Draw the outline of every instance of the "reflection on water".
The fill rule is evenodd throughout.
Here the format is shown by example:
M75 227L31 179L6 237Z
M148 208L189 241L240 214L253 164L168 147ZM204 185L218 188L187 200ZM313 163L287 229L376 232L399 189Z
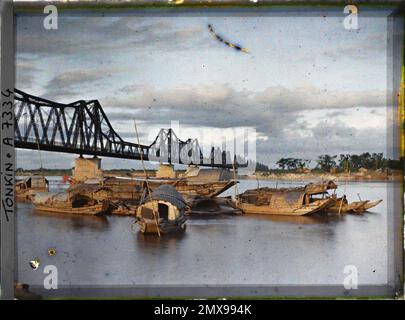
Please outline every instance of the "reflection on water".
M186 240L187 232L171 234L165 234L160 237L156 234L143 234L137 231L134 236L135 240L135 245L139 250L160 249L175 249L178 244L180 240Z
M384 201L370 212L362 215L325 215L319 214L297 217L266 215L250 215L188 218L186 231L182 234L164 235L160 238L156 235L144 235L138 232L133 217L107 216L77 216L36 212L30 203L19 203L17 212L18 246L18 281L40 286L43 282L44 273L30 269L28 262L37 256L41 261L41 265L52 264L58 267L59 285L121 285L216 284L341 284L345 276L344 267L350 264L358 267L360 284L385 284L387 279L386 232L386 219L388 210L387 193L400 186L393 183L351 183L345 188L348 200L355 201L359 192L364 199L383 199ZM257 186L257 181L242 181L238 187L240 192ZM57 255L50 257L47 253L48 248L56 248ZM260 181L260 186L275 185L275 181ZM304 183L291 183L287 186L301 185ZM284 182L279 182L277 186L282 187ZM227 190L232 196L233 190Z
M44 219L45 224L57 224L63 226L67 228L71 228L75 230L86 229L92 229L100 231L104 231L108 229L109 224L108 220L106 216L90 216L71 214L56 214L54 213L41 211L33 209L32 211L38 219Z
M328 223L336 223L344 221L345 216L343 215L329 214L324 214L317 213L307 216L274 216L276 215L269 216L269 219L276 222L285 222L299 224L305 224ZM260 219L259 217L255 216L256 219Z

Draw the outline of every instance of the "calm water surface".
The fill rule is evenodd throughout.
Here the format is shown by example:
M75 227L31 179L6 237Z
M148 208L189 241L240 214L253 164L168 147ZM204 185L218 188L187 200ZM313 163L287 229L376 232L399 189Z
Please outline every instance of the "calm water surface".
M346 265L355 265L359 272L359 284L385 284L387 280L387 193L399 186L394 183L363 183L349 183L340 187L339 194L345 191L350 201L357 201L359 192L361 199L384 199L382 203L369 212L362 215L291 217L248 215L205 219L195 218L188 220L186 233L180 236L142 236L132 225L134 217L103 216L98 217L36 213L30 203L19 203L17 212L18 222L18 281L41 286L45 276L42 272L45 265L52 264L58 268L59 285L85 286L90 285L155 285L247 284L342 284L345 275L343 271ZM257 181L241 181L239 191L257 187ZM52 189L62 189L61 178L52 177L51 182ZM29 261L39 257L42 265L36 270L31 269ZM276 182L279 187L301 185L305 183ZM276 186L275 181L260 181L260 186ZM47 256L48 248L56 248L56 256ZM229 190L224 195L233 194L233 190Z

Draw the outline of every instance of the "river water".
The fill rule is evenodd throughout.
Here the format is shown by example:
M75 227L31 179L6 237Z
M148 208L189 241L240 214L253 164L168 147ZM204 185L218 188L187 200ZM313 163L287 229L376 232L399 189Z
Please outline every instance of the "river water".
M387 277L387 196L398 184L391 182L352 182L340 187L338 195L345 191L350 202L358 200L358 193L362 199L383 199L382 203L364 215L314 215L306 217L290 217L249 215L218 217L206 219L194 218L187 220L187 231L182 236L143 236L132 226L134 217L106 216L82 216L36 213L30 203L19 203L17 213L18 281L34 285L42 285L44 277L43 268L46 264L57 266L59 286L102 286L161 285L227 285L231 284L254 285L258 284L281 285L301 285L342 284L345 275L344 268L348 265L355 265L359 272L359 284L386 284ZM260 186L290 186L303 185L303 182L260 181ZM257 186L257 181L242 180L238 187L240 192ZM63 188L60 177L50 177L52 189ZM29 266L29 261L38 257L42 263L36 271ZM56 249L56 255L50 257L47 252L50 247ZM224 195L233 194L233 190L228 190Z

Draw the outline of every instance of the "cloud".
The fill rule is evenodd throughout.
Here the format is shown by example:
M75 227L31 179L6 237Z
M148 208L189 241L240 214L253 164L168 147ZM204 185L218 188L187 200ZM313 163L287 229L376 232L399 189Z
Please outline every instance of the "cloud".
M25 62L20 62L17 67L16 70L16 81L21 89L30 88L33 84L36 76L40 70L41 69L37 68L34 64Z
M115 37L116 33L120 33L121 38L128 36L130 29L115 19L100 19L100 17L83 16L81 17L72 17L60 15L58 21L58 29L54 30L48 30L43 27L43 16L17 16L16 45L17 52L20 54L28 54L46 56L53 56L63 54L71 54L83 52L89 50L97 50L101 48L114 45L116 46L120 38ZM27 31L32 29L32 33Z
M58 30L47 30L42 27L43 16L17 16L17 82L31 93L33 84L40 96L60 102L72 102L78 99L99 99L115 130L125 139L134 140L132 118L139 122L141 143L146 141L149 131L154 131L173 120L188 128L231 128L246 127L255 128L261 138L257 146L259 160L290 155L306 157L315 157L322 153L333 153L384 150L386 142L386 112L379 112L387 105L386 92L382 90L339 90L335 88L378 88L374 80L360 82L361 86L352 85L356 80L345 78L348 64L341 61L343 57L355 61L350 67L353 74L365 77L375 68L368 62L373 58L380 69L382 60L376 58L385 54L386 40L381 28L350 33L349 42L333 28L308 35L297 32L298 37L284 37L282 32L278 37L279 45L272 49L270 58L266 53L268 49L257 44L258 51L248 57L261 83L273 84L264 89L252 87L253 80L245 89L240 85L239 74L248 77L250 70L246 60L232 60L231 51L214 40L207 30L204 17L187 22L181 18L173 20L149 17L102 17L98 15L77 17L60 15ZM177 70L171 81L158 80L160 70L157 62L173 56L170 51L176 51L176 61L188 64L198 51L207 48L221 48L221 51L208 50L207 60L220 67L209 69L203 76L187 74L187 70ZM109 67L95 68L100 60L109 65L131 63L140 66L141 72L125 73L125 78L117 73L127 71ZM266 57L280 64L283 74L279 77L265 74L260 69ZM367 110L375 113L372 125L369 121L361 127L352 121L356 109ZM312 64L312 85L300 81L300 67ZM291 59L285 67L295 72L284 72L283 57ZM60 63L69 61L65 66L48 67L48 63ZM290 51L306 39L302 50ZM330 71L332 66L344 76ZM320 87L327 86L335 90L325 90ZM183 51L194 48L193 54ZM131 83L123 87L122 80ZM312 45L312 39L316 39L316 45ZM322 65L323 71L316 73ZM109 74L115 77L109 81ZM295 77L290 79L282 79L289 76ZM255 36L251 40L256 40L260 36ZM139 57L146 57L143 62ZM285 44L290 41L291 46Z
M386 117L385 112L380 113L375 110L385 110L385 92L371 91L360 91L328 92L309 86L292 89L277 87L270 87L261 92L238 91L225 84L215 84L208 86L173 88L169 90L162 90L142 85L123 86L116 98L107 97L101 100L113 125L115 121L125 122L135 118L146 122L141 128L164 123L169 124L171 120L179 121L181 126L198 128L202 126L216 128L249 127L255 128L262 139L257 141L258 160L268 163L277 161L281 157L291 155L312 159L323 153L351 153L371 151L386 152ZM351 123L360 116L364 118L369 113L382 119L378 127L359 127L342 119L353 118ZM124 96L124 92L130 93Z
M104 97L100 101L114 129L126 140L134 141L133 118L140 124L140 143L149 143L150 132L157 133L160 127L168 127L171 121L179 121L180 126L186 128L229 128L248 127L255 128L261 138L257 142L258 160L268 163L277 161L281 157L294 154L304 158L315 158L322 153L349 153L357 150L372 151L381 151L386 149L385 113L375 114L378 109L384 110L385 93L376 91L338 92L327 92L311 86L288 89L280 86L270 87L256 93L246 90L237 90L225 83L216 83L211 85L179 87L163 89L137 84L122 87L116 91L116 95ZM86 70L73 70L62 73L52 79L46 86L47 94L46 98L53 94L73 94L75 88L83 83L93 83L99 80L99 70L90 69ZM359 108L363 108L365 113L357 111L356 115L369 113L381 118L383 122L379 128L357 128L342 120ZM189 130L190 138L194 137L193 132ZM311 115L305 116L310 111Z
M286 134L281 138L269 136L268 141L258 141L257 148L258 160L267 163L274 165L276 161L282 157L295 157L307 159L315 161L319 155L323 154L336 155L348 153L352 153L359 154L365 152L383 152L386 156L389 152L386 138L389 131L386 127L376 128L363 128L359 129L346 124L339 120L325 119L315 126L307 127L304 134L291 132Z
M229 127L253 127L262 133L276 136L284 129L300 125L296 121L298 113L310 110L330 110L336 112L343 109L369 107L385 107L385 92L373 91L359 91L329 92L310 86L289 89L284 87L269 87L263 91L253 92L246 90L239 91L226 84L217 83L210 85L198 86L178 87L165 90L142 85L136 85L126 86L117 91L116 96L101 98L100 102L116 121L135 118L153 123L174 120L186 125L207 126L224 128Z
M110 54L114 50L134 50L138 51L148 50L152 47L156 50L175 50L192 48L197 44L189 41L194 39L198 42L208 37L201 26L184 29L176 28L173 23L159 21L159 19L144 17L108 17L102 18L95 16L70 17L61 15L58 20L58 30L46 30L43 26L43 17L34 16L30 17L17 17L16 48L19 55L27 54L42 57L64 55L70 55L86 53ZM29 30L36 30L33 32L26 32Z
M327 113L327 116L330 117L338 117L347 115L347 114L346 110L337 109L337 110L332 111ZM376 113L376 110L374 109L370 112L372 113Z
M309 110L335 108L371 107L382 107L386 105L386 92L384 91L369 90L357 91L333 91L322 89L309 85L295 88L274 87L270 87L257 95L258 102L267 103L277 108L288 109L293 111L300 110Z
M49 80L44 86L44 93L42 94L44 98L53 99L59 99L63 97L67 97L76 96L80 91L83 92L83 89L94 85L94 83L99 82L108 77L113 73L117 74L123 70L116 68L98 68L96 69L80 69L72 70L60 73Z

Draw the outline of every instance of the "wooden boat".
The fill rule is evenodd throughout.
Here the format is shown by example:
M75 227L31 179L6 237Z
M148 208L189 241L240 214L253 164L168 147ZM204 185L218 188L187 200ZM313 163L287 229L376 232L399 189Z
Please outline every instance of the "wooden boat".
M72 194L79 194L88 198L93 199L97 201L115 200L113 196L113 190L108 186L103 186L100 180L95 182L93 181L90 183L85 183L75 184L68 189L67 191Z
M381 198L380 200L370 201L369 201L364 205L364 209L367 211L372 208L376 206L383 201Z
M247 214L266 214L283 215L298 216L307 215L321 211L332 204L335 200L327 197L319 199L313 197L321 192L311 184L304 187L298 188L260 188L252 190L248 190L238 196L236 203L237 207Z
M184 231L186 227L186 221L185 214L186 204L180 193L172 186L166 185L162 185L155 189L150 196L146 197L146 199L141 201L141 205L137 208L136 217L136 221L140 227L140 231L143 233L155 233L164 234Z
M207 217L215 217L225 215L238 215L242 214L242 211L236 207L234 202L231 196L227 197L216 197L212 198L200 197L190 198L187 202L191 210L186 211L186 216L191 218L192 216L209 218Z
M341 198L336 199L334 203L326 209L327 212L334 213L343 213L356 212L360 212L364 211L364 205L369 201L360 201L348 203L347 199L345 197L341 197Z
M79 192L90 195L95 196L100 200L112 200L117 201L121 200L134 201L140 201L146 187L146 178L134 178L112 177L107 177L98 181L80 182L82 183L72 185L68 190L74 192ZM176 179L148 178L148 182L151 190L154 190L162 185L172 185L181 195L188 197L202 196L210 198L215 197L233 186L235 182L233 180L209 182L203 181L188 181L186 178Z
M174 186L179 193L185 197L189 198L196 197L202 197L213 198L219 195L233 186L235 182L229 170L223 169L201 169L197 166L189 166L184 173L175 172L171 165L166 165L160 164L159 168L153 177L146 177L144 172L141 176L123 177L109 176L92 178L83 180L81 176L74 176L71 181L71 186L69 190L74 192L78 189L82 193L94 196L96 190L98 199L112 200L117 202L121 200L130 201L140 201L144 193L147 181L152 191L162 185L169 185ZM104 188L104 192L99 191L100 187Z
M190 181L185 178L183 178L171 183L167 183L174 186L178 192L185 196L202 196L210 198L216 197L233 186L234 186L235 182L234 180L218 181L211 182L201 181ZM152 188L157 185L161 184L161 181L152 181Z
M15 185L15 195L17 200L32 200L33 196L39 192L49 192L49 181L44 177L40 175L33 175L24 179L16 180Z
M97 215L106 211L106 207L104 203L99 203L94 205L82 207L72 207L68 206L64 207L60 206L56 207L52 206L45 205L47 204L41 205L37 205L35 208L40 211L46 212L50 212L68 214L89 215Z
M37 194L34 200L35 209L41 211L46 212L50 212L67 214L90 215L97 215L106 212L108 209L108 202L104 201L98 201L79 194L61 193L51 194L53 193L44 193L42 194Z
M116 215L122 215L127 216L132 215L136 216L136 210L138 206L138 203L133 202L129 201L124 201L120 200L122 201L110 201L110 210L111 214Z
M361 201L357 201L349 203L344 195L343 197L336 199L335 203L326 209L327 212L336 213L354 213L359 214L364 212L371 208L376 206L383 201L381 200L371 201L367 200Z
M362 201L362 200L349 203L347 200L345 194L343 197L339 198L336 197L336 192L337 186L332 180L327 182L317 183L311 183L306 186L306 192L311 195L311 199L317 198L314 195L320 196L323 198L331 198L334 200L325 208L324 212L335 213L362 213L375 206L379 204L382 200L371 201L367 200ZM334 194L331 195L327 192L330 190L334 190Z

